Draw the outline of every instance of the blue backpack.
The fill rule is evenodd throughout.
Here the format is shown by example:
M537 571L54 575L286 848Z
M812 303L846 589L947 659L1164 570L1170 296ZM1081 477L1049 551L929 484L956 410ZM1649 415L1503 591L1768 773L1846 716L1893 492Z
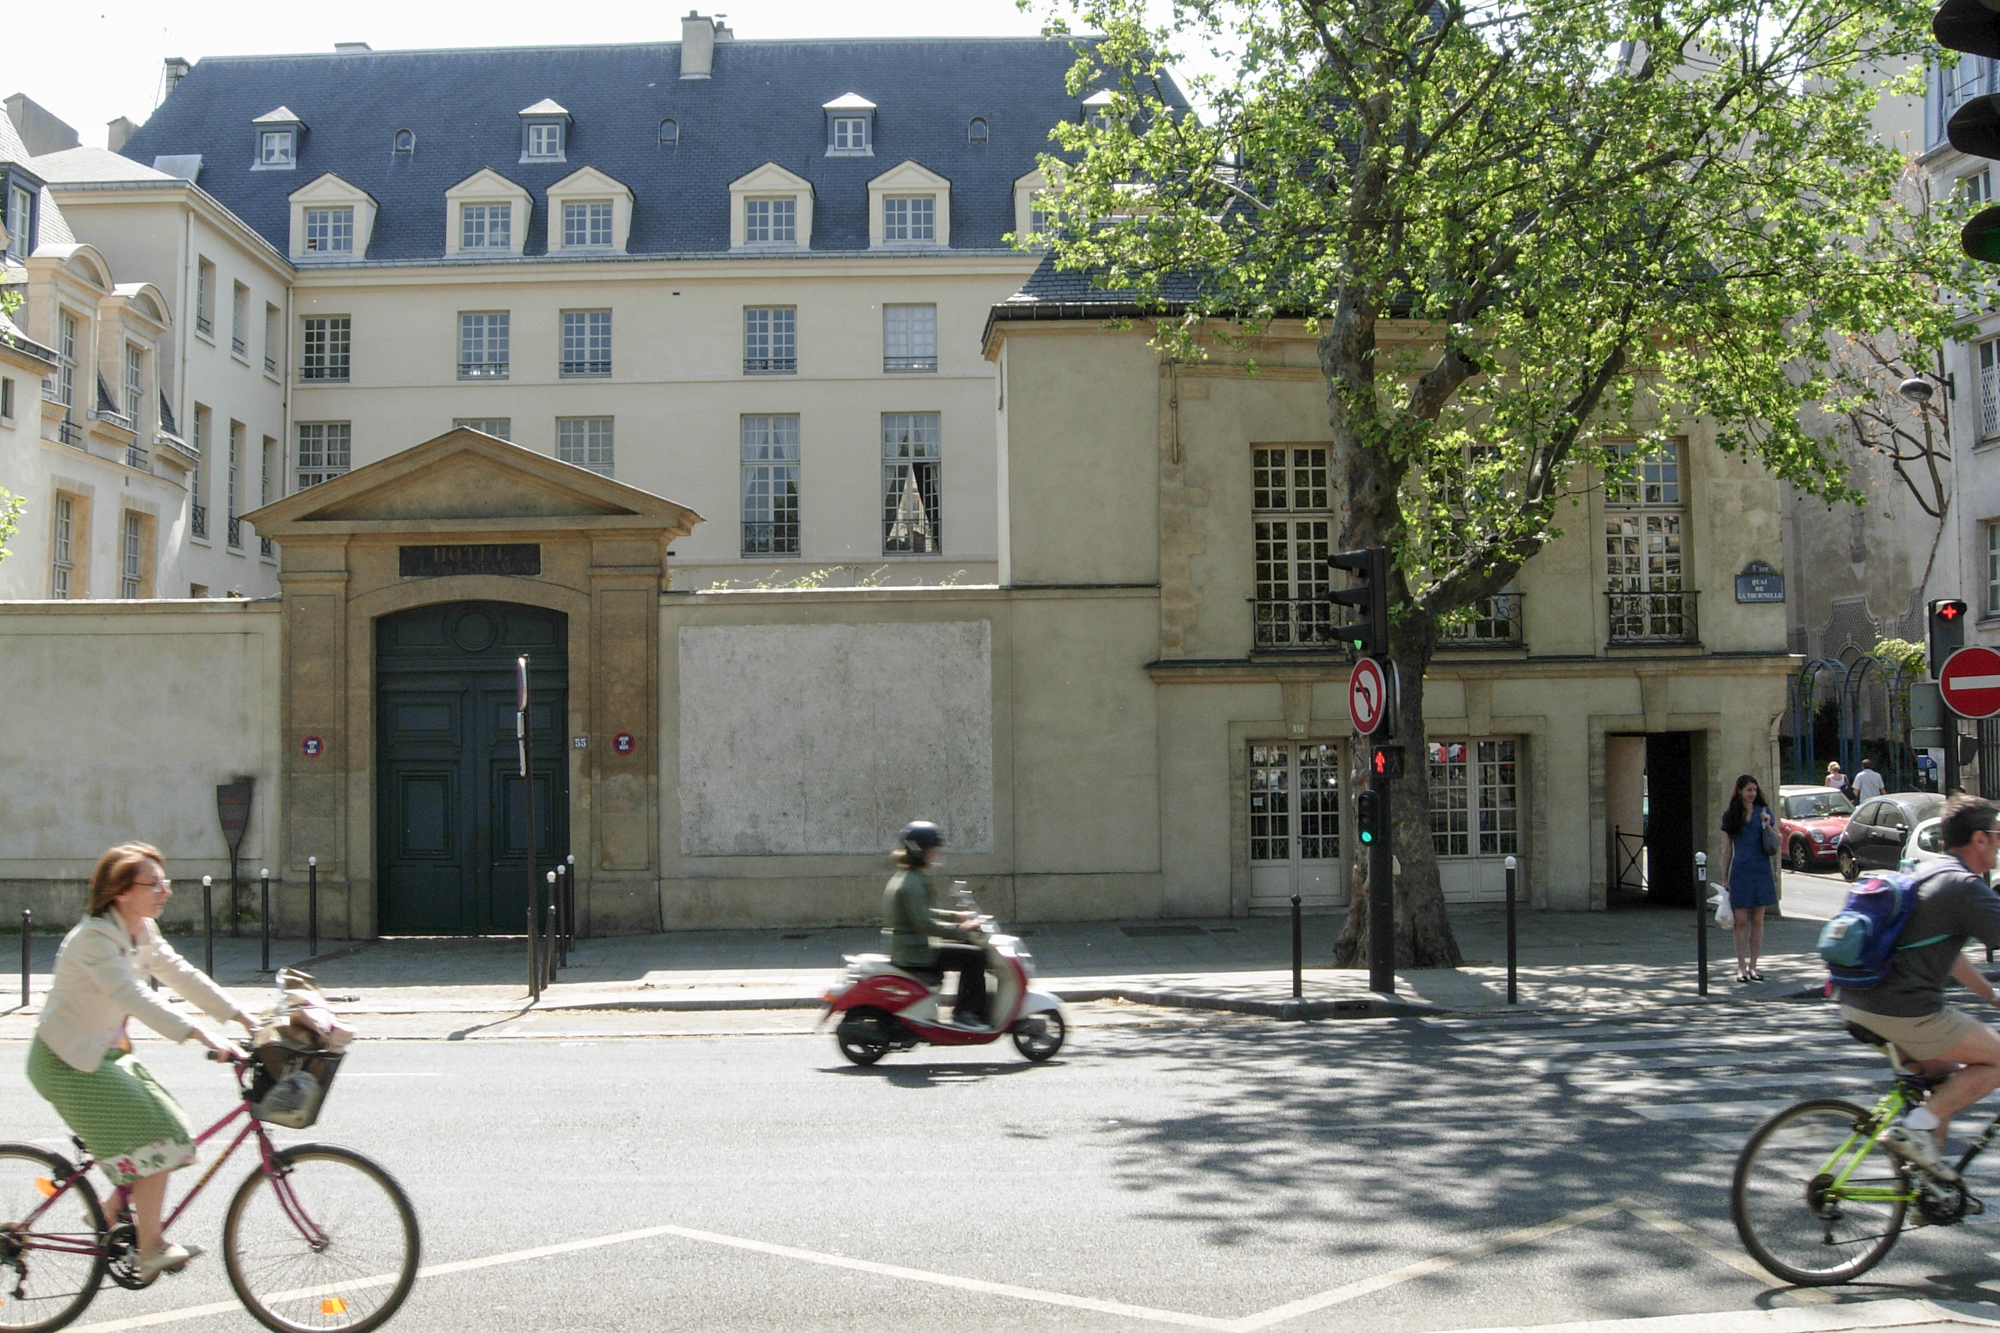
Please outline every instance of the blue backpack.
M1887 976L1896 952L1936 943L1950 937L1941 935L1906 943L1899 940L1917 904L1919 884L1953 867L1945 866L1914 875L1895 873L1871 876L1850 893L1842 910L1827 921L1818 938L1817 951L1827 964L1833 986L1856 991L1875 987Z

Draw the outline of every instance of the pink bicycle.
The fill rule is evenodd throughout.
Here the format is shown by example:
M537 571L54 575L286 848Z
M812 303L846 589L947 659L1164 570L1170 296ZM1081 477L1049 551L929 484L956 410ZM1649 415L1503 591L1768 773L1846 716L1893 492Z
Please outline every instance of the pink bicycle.
M349 1148L313 1143L277 1148L256 1109L276 1080L250 1056L231 1058L243 1100L196 1140L204 1144L244 1118L225 1152L210 1165L164 1220L168 1230L246 1140L255 1139L259 1164L238 1187L225 1215L222 1250L229 1281L247 1310L266 1327L283 1333L376 1329L397 1311L414 1284L419 1260L419 1233L414 1211L399 1184L379 1165ZM127 1186L113 1191L108 1215L87 1175L94 1164L78 1138L79 1162L29 1143L0 1143L0 1219L0 1244L0 1329L55 1330L78 1318L106 1278L129 1289L143 1288ZM317 1102L290 1122L303 1129L317 1115Z

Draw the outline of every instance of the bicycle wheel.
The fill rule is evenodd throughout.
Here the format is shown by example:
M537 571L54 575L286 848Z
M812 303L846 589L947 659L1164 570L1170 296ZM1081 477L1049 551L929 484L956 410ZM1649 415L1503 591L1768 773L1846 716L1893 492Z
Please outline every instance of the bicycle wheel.
M1780 1278L1798 1285L1828 1285L1852 1280L1878 1263L1898 1239L1909 1195L1917 1188L1904 1166L1869 1140L1870 1112L1837 1098L1803 1102L1771 1116L1754 1132L1739 1156L1731 1188L1731 1215L1741 1239L1751 1256Z
M60 1181L74 1169L64 1158L26 1143L0 1143L0 1219L0 1232L0 1328L11 1330L54 1330L71 1323L90 1304L103 1279L108 1261L101 1247L104 1228L103 1210L88 1179L77 1180L58 1198L50 1199Z
M358 1333L378 1327L395 1313L411 1290L419 1262L419 1233L414 1211L399 1185L380 1167L357 1152L330 1145L306 1143L276 1153L281 1170L273 1176L260 1169L245 1180L232 1199L224 1221L223 1252L230 1282L250 1314L277 1333L345 1330Z

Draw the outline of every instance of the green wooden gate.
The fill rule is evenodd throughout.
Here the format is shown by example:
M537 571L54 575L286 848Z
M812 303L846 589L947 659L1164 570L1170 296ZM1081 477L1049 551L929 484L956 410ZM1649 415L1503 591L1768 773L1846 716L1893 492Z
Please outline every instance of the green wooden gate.
M538 865L550 869L568 850L567 617L558 612L506 602L462 602L423 607L381 618L376 624L378 929L385 935L520 934L526 927L525 802L515 743L515 658L530 656Z

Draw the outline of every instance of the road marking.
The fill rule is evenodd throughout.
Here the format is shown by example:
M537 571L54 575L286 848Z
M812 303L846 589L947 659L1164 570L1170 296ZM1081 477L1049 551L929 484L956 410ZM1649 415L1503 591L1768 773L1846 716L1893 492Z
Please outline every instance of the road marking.
M359 1078L442 1077L442 1071L353 1071L346 1076L350 1079Z
M1691 1226L1631 1199L1620 1199L1619 1206L1639 1220L1700 1250L1712 1258L1760 1282L1786 1288L1787 1294L1804 1303L1826 1303L1836 1299L1832 1293L1816 1288L1790 1287L1746 1255L1730 1249Z
M1668 1121L1744 1117L1769 1115L1794 1103L1795 1099L1789 1098L1782 1101L1722 1101L1666 1104L1662 1105L1646 1104L1629 1105L1626 1109L1649 1120Z

